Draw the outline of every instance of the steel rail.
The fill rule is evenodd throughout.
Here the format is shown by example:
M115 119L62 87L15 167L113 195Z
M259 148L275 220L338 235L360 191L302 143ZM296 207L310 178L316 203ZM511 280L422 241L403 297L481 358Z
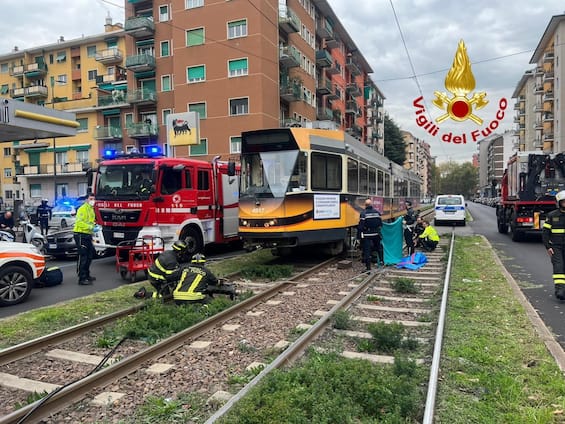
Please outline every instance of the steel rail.
M128 374L137 370L146 362L162 356L211 330L213 328L244 310L253 307L274 296L286 287L296 285L295 280L299 280L337 260L336 258L332 258L294 276L288 280L267 288L266 290L235 305L191 327L169 337L156 344L151 346L84 378L66 386L49 398L38 408L34 410L36 405L40 400L33 403L0 418L0 424L17 424L22 417L31 414L25 419L31 422L37 422L42 419L58 412L96 388L104 386Z

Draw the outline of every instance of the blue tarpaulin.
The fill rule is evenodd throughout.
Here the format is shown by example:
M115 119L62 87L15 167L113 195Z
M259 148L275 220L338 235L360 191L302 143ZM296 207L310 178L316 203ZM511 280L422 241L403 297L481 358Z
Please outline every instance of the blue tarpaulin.
M412 270L416 270L424 266L427 262L427 258L423 252L417 252L409 256L404 257L396 266L398 268L404 268Z
M402 261L403 253L402 254L403 247L403 218L399 217L393 223L383 223L382 232L384 255L384 261L386 265L394 265Z

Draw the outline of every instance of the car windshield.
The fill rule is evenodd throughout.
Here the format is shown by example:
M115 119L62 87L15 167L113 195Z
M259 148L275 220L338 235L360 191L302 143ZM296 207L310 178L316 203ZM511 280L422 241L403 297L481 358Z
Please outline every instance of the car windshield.
M148 199L151 192L150 188L154 183L152 164L117 164L115 165L111 164L109 165L103 165L99 167L97 182L96 195L97 199L104 200L118 199L123 200L131 200Z

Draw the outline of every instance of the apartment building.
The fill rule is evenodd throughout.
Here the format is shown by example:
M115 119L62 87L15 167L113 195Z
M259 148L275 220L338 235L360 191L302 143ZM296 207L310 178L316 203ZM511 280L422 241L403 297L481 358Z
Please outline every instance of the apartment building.
M431 194L432 168L434 161L431 155L430 149L430 145L422 139L413 136L413 134L407 131L401 130L401 134L404 140L405 145L406 159L403 165L405 169L411 170L421 177L422 182L421 193L423 193L424 197L430 197Z
M103 122L109 109L113 109L112 99L118 97L111 88L114 82L125 79L125 68L121 67L125 57L125 34L120 24L114 25L107 19L103 33L68 41L61 37L54 43L21 50L15 47L11 53L0 55L0 95L50 108L75 112L79 125L76 136L43 140L17 140L4 144L0 158L2 169L0 179L4 208L14 208L22 204L30 206L39 204L42 198L47 198L51 201L84 195L87 191L87 180L86 173L100 156L97 140L109 135L98 123Z
M565 15L556 15L551 18L530 60L535 67L525 72L517 86L513 96L518 101L515 105L518 115L515 120L517 124L518 144L520 150L541 150L548 153L561 152L565 150L565 133L562 126L565 116L560 106L565 98L565 88L558 82L565 80L565 70L562 64L565 57Z
M336 16L326 0L265 0L258 2L243 0L175 0L168 2L153 0L125 0L125 21L123 26L107 19L104 33L37 47L0 56L0 91L14 98L74 112L81 126L77 137L38 143L18 141L5 148L1 191L5 197L16 197L33 206L43 197L50 199L81 196L87 191L86 170L108 150L144 152L147 146L161 145L167 153L182 157L195 157L208 160L215 156L238 159L241 131L292 125L317 125L316 121L328 121L382 153L384 149L383 95L369 77L372 69ZM166 123L168 114L198 111L200 135L199 144L168 149Z

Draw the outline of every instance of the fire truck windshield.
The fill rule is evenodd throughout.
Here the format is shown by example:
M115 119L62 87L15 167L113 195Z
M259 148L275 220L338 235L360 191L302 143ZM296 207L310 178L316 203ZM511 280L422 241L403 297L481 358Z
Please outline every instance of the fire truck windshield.
M287 151L265 152L242 155L242 178L241 197L251 196L252 197L283 197L287 191L295 166L299 152L297 150Z
M148 199L154 188L154 178L152 164L110 164L110 165L100 165L97 176L96 193L97 199L104 200L131 200Z

